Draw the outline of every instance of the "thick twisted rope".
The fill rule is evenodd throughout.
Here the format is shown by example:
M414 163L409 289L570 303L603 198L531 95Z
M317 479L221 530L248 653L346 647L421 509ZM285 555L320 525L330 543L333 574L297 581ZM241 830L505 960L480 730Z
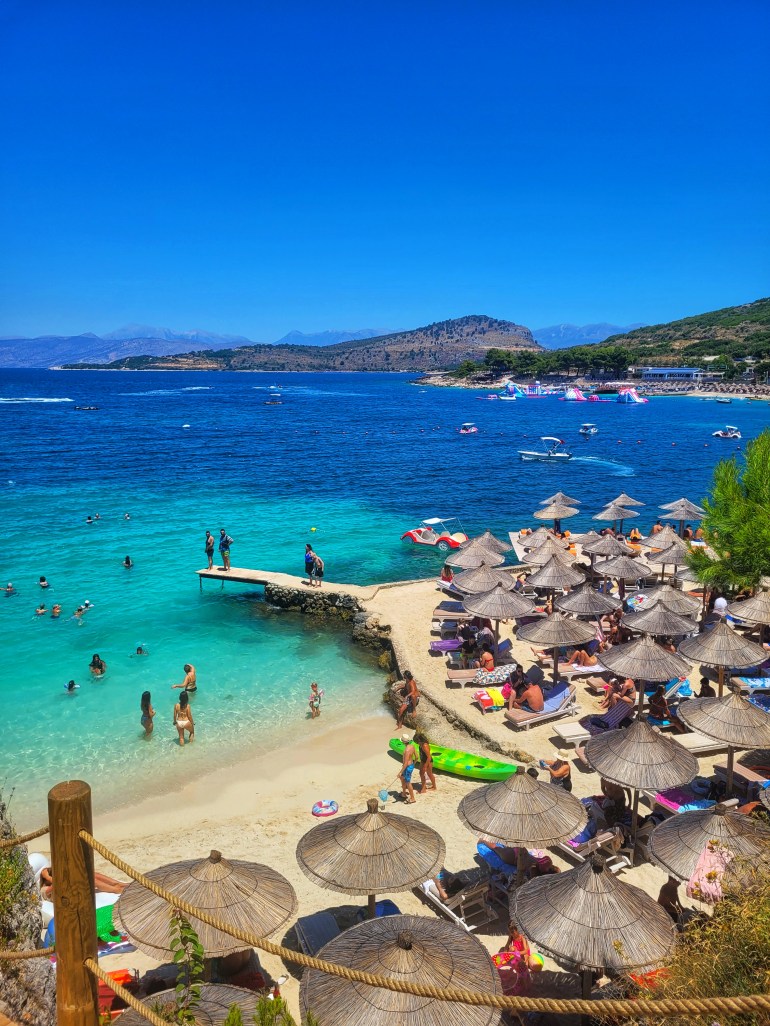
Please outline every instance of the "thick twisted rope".
M599 1011L608 1017L681 1016L741 1014L762 1010L770 1012L770 994L763 994L708 998L642 1000L588 1000L509 997L458 988L442 988L427 984L417 984L374 975L297 952L224 922L178 897L137 871L86 831L80 830L78 837L128 876L181 912L241 941L247 946L259 949L289 962L368 986L430 999L522 1012L539 1011L566 1014L595 1014Z
M41 957L46 957L55 953L55 948L52 946L46 948L18 951L9 949L7 950L0 950L0 961L18 961Z
M0 850L16 847L36 838L49 833L49 826L47 825L36 830L23 835L6 839L0 840Z
M168 1021L153 1010L145 1003L138 999L129 991L110 977L108 973L101 968L95 960L88 958L84 963L89 972L108 985L112 991L134 1010L155 1026L168 1026Z

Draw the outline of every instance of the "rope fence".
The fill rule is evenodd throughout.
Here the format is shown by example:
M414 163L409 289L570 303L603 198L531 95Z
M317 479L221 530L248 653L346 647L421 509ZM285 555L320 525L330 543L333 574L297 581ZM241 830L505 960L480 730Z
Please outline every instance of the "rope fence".
M131 1008L136 1011L154 1026L168 1026L168 1019L164 1018L135 996L123 986L115 982L98 964L95 960L89 958L84 963L90 973L109 986L111 990Z
M23 844L29 841L45 835L49 833L49 826L46 825L33 831L23 835L1 840L0 841L0 850L12 848Z
M0 961L19 961L41 957L46 957L55 954L55 948L53 946L45 948L19 951L13 950L0 950Z
M286 961L368 986L425 998L519 1012L537 1011L564 1014L596 1015L600 1010L603 1017L682 1016L740 1014L762 1011L770 1013L770 994L761 994L710 998L614 1000L557 999L502 996L459 988L444 988L426 984L417 984L374 975L298 952L226 923L176 896L136 870L87 832L81 829L78 834L80 839L126 875L180 911L252 947L276 956ZM148 1010L138 1002L132 1006L157 1026L158 1020L147 1015ZM105 981L126 1001L124 994L107 977ZM89 971L94 972L90 958L86 963Z

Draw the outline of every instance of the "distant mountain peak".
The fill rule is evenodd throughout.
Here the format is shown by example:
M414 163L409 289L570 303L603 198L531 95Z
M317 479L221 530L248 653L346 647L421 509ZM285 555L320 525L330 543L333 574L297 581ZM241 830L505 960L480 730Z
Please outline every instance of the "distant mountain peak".
M363 340L388 334L386 329L363 328L365 329L351 330L329 329L320 332L306 333L296 330L292 330L274 343L276 345L326 346L344 342Z
M556 349L599 343L613 335L622 334L645 326L642 322L624 326L616 325L604 322L599 322L580 326L569 323L565 323L533 330L532 334L537 341L547 349Z
M113 331L105 333L100 336L103 340L110 342L123 342L135 339L154 339L173 342L197 343L209 348L222 348L252 344L252 340L240 335L221 334L198 329L180 331L180 330L135 323L131 323Z

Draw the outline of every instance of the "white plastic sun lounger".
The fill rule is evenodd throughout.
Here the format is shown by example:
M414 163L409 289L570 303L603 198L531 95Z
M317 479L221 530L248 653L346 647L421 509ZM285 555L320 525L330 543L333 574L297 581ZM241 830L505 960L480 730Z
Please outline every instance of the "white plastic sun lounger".
M428 901L464 930L470 933L477 928L488 924L496 920L498 915L491 906L488 899L490 885L487 879L467 886L456 894L449 897L444 901L440 898L432 880L426 882L420 885L419 892Z

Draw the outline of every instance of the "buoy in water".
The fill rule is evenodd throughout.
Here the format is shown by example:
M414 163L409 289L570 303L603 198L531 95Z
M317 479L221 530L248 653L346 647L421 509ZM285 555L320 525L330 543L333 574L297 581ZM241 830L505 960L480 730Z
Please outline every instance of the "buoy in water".
M312 527L310 528L311 532L316 532L317 530L317 528L316 527Z

